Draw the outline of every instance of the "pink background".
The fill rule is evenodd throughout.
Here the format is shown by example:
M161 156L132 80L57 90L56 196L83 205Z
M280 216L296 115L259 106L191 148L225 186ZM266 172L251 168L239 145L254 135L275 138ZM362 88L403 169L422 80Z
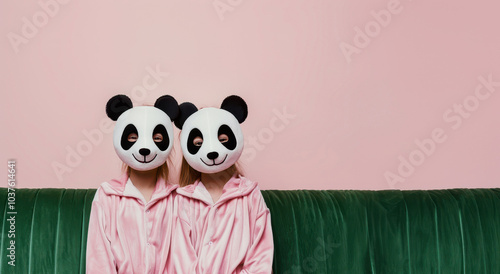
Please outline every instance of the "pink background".
M247 177L260 182L262 189L421 189L475 187L499 187L500 169L500 84L485 86L480 78L500 83L500 65L499 5L497 1L345 1L249 1L245 0L195 1L66 1L42 0L38 1L2 1L0 5L1 92L1 131L0 153L5 165L0 171L2 178L6 178L8 158L17 160L17 187L96 188L102 182L120 174L120 162L112 146L112 134L100 125L109 121L103 108L109 98L119 93L132 97L135 105L151 104L162 94L172 94L179 102L190 101L199 106L219 106L224 97L233 93L242 96L249 104L249 118L242 125L247 142L242 161ZM52 165L67 166L58 176ZM172 160L178 162L181 154L178 146ZM164 76L150 73L158 68ZM217 12L214 3L225 10ZM290 118L279 116L284 110ZM90 140L83 132L92 132ZM417 146L416 139L425 146Z

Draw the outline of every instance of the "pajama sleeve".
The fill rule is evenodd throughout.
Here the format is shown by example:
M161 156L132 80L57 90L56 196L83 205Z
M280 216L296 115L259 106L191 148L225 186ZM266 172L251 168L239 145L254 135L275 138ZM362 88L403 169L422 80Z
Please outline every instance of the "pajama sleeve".
M106 224L105 212L104 212L102 204L98 201L99 189L94 199L92 206L89 223L87 242L86 265L86 273L117 273L116 264L111 248L111 244L108 237L105 232Z
M273 235L271 225L270 212L266 205L261 193L259 189L256 192L256 199L251 199L256 201L256 205L257 213L252 237L253 239L252 243L247 253L241 273L244 274L265 273L267 274L272 273L272 269L274 250Z

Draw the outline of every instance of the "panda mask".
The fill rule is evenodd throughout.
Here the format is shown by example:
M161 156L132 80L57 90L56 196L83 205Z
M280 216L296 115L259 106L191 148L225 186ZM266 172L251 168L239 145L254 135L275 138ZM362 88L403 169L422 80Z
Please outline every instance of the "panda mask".
M106 106L106 112L109 118L116 122L113 134L113 142L115 150L121 160L134 170L143 171L151 170L160 166L165 163L172 148L173 140L173 129L171 121L178 117L179 110L177 101L169 95L165 95L157 99L154 106L141 106L133 107L131 100L126 95L116 95L109 100Z
M247 106L244 100L237 96L233 95L226 98L222 103L220 109L211 107L205 108L199 110L191 103L187 102L180 105L179 108L180 112L178 117L175 121L175 125L181 130L180 139L183 155L189 165L196 170L202 173L215 173L223 171L232 166L239 158L243 149L243 136L240 124L246 119L248 112Z

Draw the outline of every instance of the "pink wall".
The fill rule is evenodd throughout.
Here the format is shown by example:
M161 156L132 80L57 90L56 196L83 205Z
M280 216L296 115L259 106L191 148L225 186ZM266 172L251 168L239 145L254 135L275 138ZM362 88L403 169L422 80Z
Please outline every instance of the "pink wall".
M0 169L1 178L7 178L6 159L17 159L18 187L94 188L104 181L119 174L120 162L113 149L108 119L104 111L105 104L112 95L122 93L132 97L135 104L151 104L162 94L171 94L180 102L191 101L200 106L218 106L225 96L235 93L246 99L249 105L249 116L243 127L247 142L243 162L247 176L260 182L262 189L419 189L500 186L500 107L500 46L498 2L381 0L373 1L254 1L236 0L178 1L113 1L42 0L38 1L2 1L0 8L1 89L3 97L0 101L2 137L0 151L5 167ZM58 176L52 165L67 166ZM174 161L180 160L180 150L177 146Z

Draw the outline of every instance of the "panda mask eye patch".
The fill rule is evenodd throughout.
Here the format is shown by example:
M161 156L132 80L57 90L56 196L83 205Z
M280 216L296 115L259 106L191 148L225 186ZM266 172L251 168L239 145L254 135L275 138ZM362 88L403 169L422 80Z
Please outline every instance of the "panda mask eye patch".
M129 135L133 133L138 134L137 128L132 124L128 124L123 131L121 139L121 148L125 150L127 150L131 148L135 142L132 142L128 140Z
M162 141L156 142L155 140L155 145L162 151L164 151L169 148L170 143L170 139L167 131L164 125L160 124L159 124L154 128L152 137L154 140L154 136L157 134L161 134L163 138Z
M228 138L226 142L222 143L226 148L230 150L234 150L237 146L237 141L235 136L233 132L229 126L224 124L220 126L218 130L218 136L220 136L223 134L225 134Z

